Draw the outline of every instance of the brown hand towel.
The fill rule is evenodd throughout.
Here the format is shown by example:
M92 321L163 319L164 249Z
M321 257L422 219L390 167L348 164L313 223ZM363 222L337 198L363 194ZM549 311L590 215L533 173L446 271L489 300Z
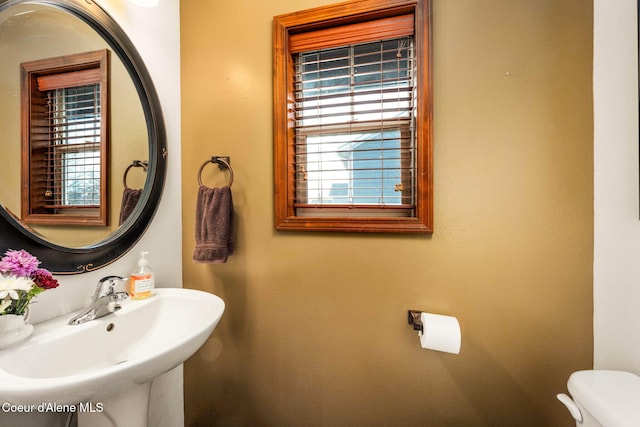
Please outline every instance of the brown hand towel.
M120 215L119 220L119 225L122 225L130 215L136 206L140 198L143 189L137 189L125 188L123 192Z
M205 186L200 186L197 199L195 233L196 244L193 256L194 261L200 263L223 263L227 261L228 256L234 253L234 212L231 192L228 186L220 188L209 188Z

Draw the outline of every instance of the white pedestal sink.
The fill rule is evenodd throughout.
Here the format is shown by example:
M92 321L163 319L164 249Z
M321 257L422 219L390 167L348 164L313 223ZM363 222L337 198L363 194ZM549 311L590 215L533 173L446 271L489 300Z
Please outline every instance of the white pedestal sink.
M0 401L18 405L37 405L44 404L69 405L79 413L80 424L96 425L90 418L119 419L123 414L121 407L143 408L144 416L136 423L145 427L150 381L184 362L205 342L219 322L225 307L221 298L206 292L177 288L156 289L153 297L140 301L124 301L120 310L110 315L79 325L67 325L74 313L38 324L30 338L21 345L0 352ZM134 426L133 419L128 419L126 425Z

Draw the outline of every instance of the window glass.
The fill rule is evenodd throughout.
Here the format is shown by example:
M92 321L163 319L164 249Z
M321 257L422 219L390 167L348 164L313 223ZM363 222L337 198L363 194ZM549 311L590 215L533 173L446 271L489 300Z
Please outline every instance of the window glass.
M315 205L413 205L412 181L414 165L414 140L412 136L413 82L412 64L413 60L412 38L406 38L366 43L302 53L295 55L296 71L296 168L297 204Z
M54 136L55 143L52 147L54 160L47 175L55 177L47 192L53 200L53 204L64 206L92 206L100 204L100 131L101 127L100 118L100 92L98 83L79 87L61 88L50 91L48 97L51 114L51 131Z

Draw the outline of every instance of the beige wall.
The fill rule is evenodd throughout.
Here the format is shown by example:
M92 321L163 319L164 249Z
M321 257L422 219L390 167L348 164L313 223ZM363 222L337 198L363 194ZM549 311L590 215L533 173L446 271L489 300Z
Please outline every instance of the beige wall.
M562 0L434 0L435 233L431 236L364 235L321 233L276 233L273 229L271 70L271 19L275 15L334 2L318 0L228 1L181 1L183 244L184 287L213 291L226 301L227 309L221 323L203 348L185 364L185 425L274 426L573 426L569 413L554 399L573 370L592 368L593 134L591 87L593 2ZM236 252L225 265L193 264L196 170L210 155L230 155L235 174L233 191L238 222ZM457 315L462 326L462 350L458 356L420 349L418 337L405 322L408 308ZM209 166L203 179L212 186L222 181L222 173Z

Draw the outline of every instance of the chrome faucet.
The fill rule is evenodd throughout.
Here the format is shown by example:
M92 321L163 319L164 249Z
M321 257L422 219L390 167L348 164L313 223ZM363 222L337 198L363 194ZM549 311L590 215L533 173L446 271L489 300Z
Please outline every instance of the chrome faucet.
M122 307L119 303L128 298L127 292L116 292L115 288L118 283L127 279L119 276L108 276L101 279L98 284L92 299L92 303L83 311L74 317L69 321L69 325L77 325L105 316L118 310Z

